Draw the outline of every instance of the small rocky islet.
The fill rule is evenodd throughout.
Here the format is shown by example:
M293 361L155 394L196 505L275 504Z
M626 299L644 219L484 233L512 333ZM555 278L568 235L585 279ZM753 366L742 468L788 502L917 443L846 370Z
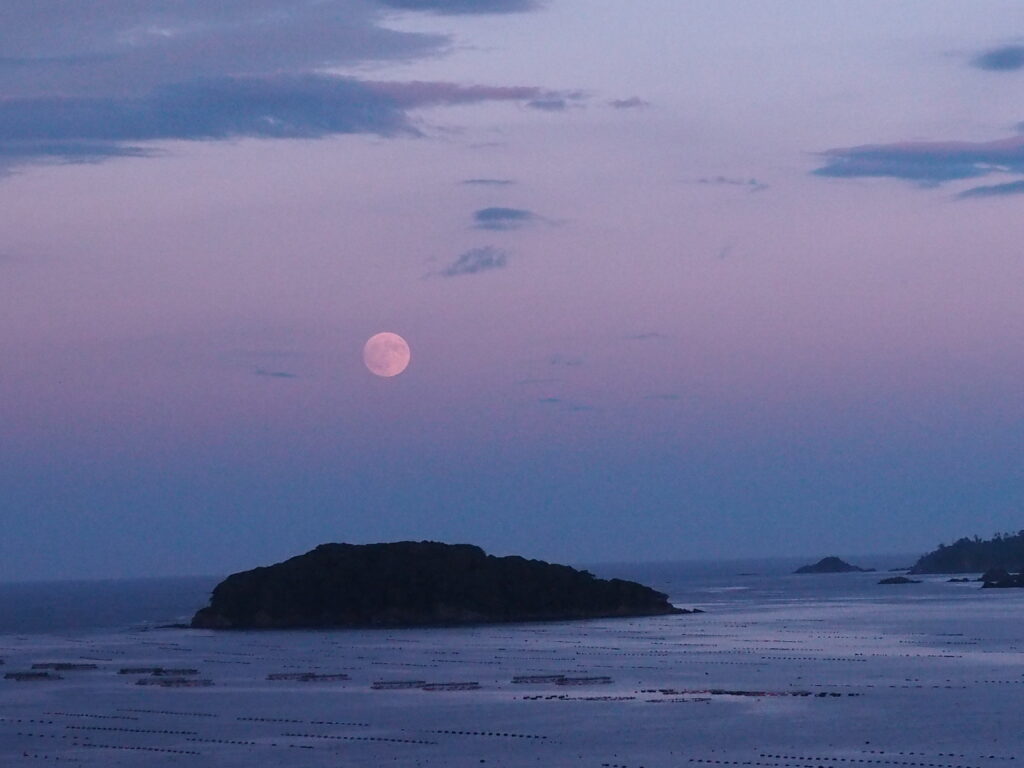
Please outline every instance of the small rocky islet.
M914 584L921 583L921 580L911 579L904 576L895 576L881 579L877 584L884 585L891 585Z
M813 564L803 566L794 571L795 574L823 574L856 572L870 572L875 569L866 569L849 563L835 556L825 557Z
M233 574L214 587L209 605L195 613L190 627L208 629L413 627L670 615L699 612L673 607L665 594L635 582L618 579L601 579L584 570L516 556L496 557L473 545L407 541L361 545L330 543L280 563Z

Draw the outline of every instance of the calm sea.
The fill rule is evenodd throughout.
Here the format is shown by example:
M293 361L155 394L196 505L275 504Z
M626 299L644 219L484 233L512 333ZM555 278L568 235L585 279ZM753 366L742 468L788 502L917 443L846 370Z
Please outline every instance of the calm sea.
M196 610L207 602L211 590L220 580L216 577L192 577L186 578L42 582L0 584L0 633L39 633L105 630L187 621Z
M186 622L196 610L207 603L210 592L222 577L214 577L14 583L0 584L0 634L65 633L103 631ZM824 590L836 597L861 595L880 578L874 574L808 577L792 576L793 569L814 559L798 558L704 562L614 563L581 565L600 577L636 580L668 594L679 606L708 605L724 602L770 602L817 598ZM844 557L853 563L883 571L913 563L916 555Z

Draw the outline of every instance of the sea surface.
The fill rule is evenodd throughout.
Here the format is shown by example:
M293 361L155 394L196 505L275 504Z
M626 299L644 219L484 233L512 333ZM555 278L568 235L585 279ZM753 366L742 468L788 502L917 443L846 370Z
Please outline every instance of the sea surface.
M210 592L220 579L216 577L191 577L185 578L8 583L0 583L0 634L15 633L71 633L132 628L187 621L196 610L207 602Z
M675 604L705 613L666 617L417 630L212 632L172 628L204 604L217 578L0 585L0 673L49 672L50 679L0 679L0 766L63 763L85 766L585 766L623 768L754 766L760 767L1001 768L1024 765L1024 731L1020 715L1024 694L1024 590L981 590L977 583L950 583L947 576L925 576L921 584L878 585L889 569L911 564L911 557L849 557L879 572L793 576L800 559L708 563L600 564L583 566L600 576L636 579L668 593ZM74 664L76 669L32 669L39 664Z

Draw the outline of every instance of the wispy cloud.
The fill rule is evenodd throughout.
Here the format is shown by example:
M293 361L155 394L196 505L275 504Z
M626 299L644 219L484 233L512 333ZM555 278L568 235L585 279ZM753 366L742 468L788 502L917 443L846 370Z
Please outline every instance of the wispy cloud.
M573 107L581 108L588 97L586 92L578 90L568 91L549 91L538 94L524 103L528 108L550 112L561 112Z
M57 162L65 164L81 164L96 163L119 157L149 157L159 154L159 150L127 144L66 141L62 142L4 141L0 140L0 177L8 168L27 162Z
M449 266L437 273L444 277L451 277L472 275L503 268L507 265L508 255L506 251L488 246L471 249L463 253Z
M475 228L499 231L517 229L538 219L537 215L531 211L523 209L500 207L490 207L477 210L473 214Z
M972 64L976 67L984 70L1005 72L1019 70L1024 68L1024 45L1005 45L987 50L978 55L972 60Z
M668 338L666 335L659 332L655 332L642 332L628 335L624 338L628 340L644 341L649 340L659 340Z
M710 185L717 185L737 187L743 188L749 191L754 192L761 191L769 188L769 185L761 182L755 178L743 178L720 176L702 177L697 179L697 184Z
M1011 171L1024 172L1024 136L1013 136L1005 139L983 142L957 141L928 141L865 145L827 150L824 154L825 165L813 171L816 175L839 178L876 177L889 177L914 181L928 186L948 181L980 177L994 172Z
M627 98L609 100L608 105L616 109L633 109L642 108L650 106L650 102L635 96Z
M1024 180L1015 181L999 184L974 187L961 192L957 196L958 199L980 198L1024 194Z
M554 354L549 357L548 360L549 365L565 367L578 367L583 365L583 358L568 356L560 354Z
M533 86L505 86L463 85L447 82L421 81L363 81L364 85L373 92L392 99L399 107L408 108L442 105L458 105L488 101L525 101L541 98L554 98L552 92Z
M539 398L537 402L543 405L554 407L560 410L572 412L587 412L595 410L593 406L586 404L567 400L557 397L546 397Z
M546 97L542 98L534 99L526 102L526 106L535 109L554 112L559 111L563 111L568 108L568 102L565 98L559 97Z
M466 185L491 186L507 186L515 184L515 181L509 179L497 178L472 178L463 180L459 183Z
M285 371L276 371L261 369L257 369L253 372L258 376L281 379L291 379L298 378L297 374L292 373Z
M450 14L508 13L532 10L541 4L536 0L378 0L384 5L398 10L428 11L437 13Z

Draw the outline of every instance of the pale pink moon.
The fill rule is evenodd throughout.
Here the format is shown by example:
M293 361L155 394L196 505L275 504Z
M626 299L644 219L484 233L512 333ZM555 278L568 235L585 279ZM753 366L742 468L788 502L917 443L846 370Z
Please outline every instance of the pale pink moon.
M382 332L371 337L364 346L363 357L365 365L373 374L383 377L393 377L403 372L410 362L411 354L409 346L405 339L397 334L389 332Z

